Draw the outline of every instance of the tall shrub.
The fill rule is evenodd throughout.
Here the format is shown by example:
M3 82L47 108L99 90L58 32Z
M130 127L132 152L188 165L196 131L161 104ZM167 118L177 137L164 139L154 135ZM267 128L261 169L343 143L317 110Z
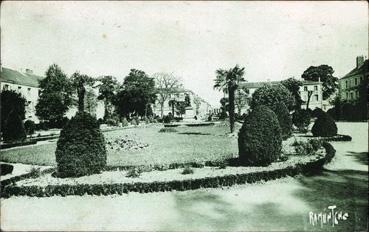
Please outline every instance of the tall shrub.
M282 139L280 126L276 114L272 110L265 106L258 106L246 117L238 135L239 157L240 163L244 165L266 166L275 161L280 157L282 145Z
M99 128L97 120L86 112L78 112L67 124L62 130L58 141L56 150L57 174L60 177L75 177L97 173L98 173L106 166L106 150L104 137Z
M3 130L3 138L5 142L11 142L24 140L26 138L26 134L25 130L24 125L17 111L13 110L9 114L6 120L5 119L5 124Z
M26 120L24 124L25 129L27 134L30 135L32 135L35 131L35 127L36 129L35 123L31 120Z
M292 135L292 119L290 114L287 108L284 103L280 102L273 107L273 110L277 116L281 130L283 140L287 139L288 138Z
M329 137L337 135L337 127L335 122L331 116L326 113L322 113L315 122L313 126L311 131L313 135L314 136L325 137Z

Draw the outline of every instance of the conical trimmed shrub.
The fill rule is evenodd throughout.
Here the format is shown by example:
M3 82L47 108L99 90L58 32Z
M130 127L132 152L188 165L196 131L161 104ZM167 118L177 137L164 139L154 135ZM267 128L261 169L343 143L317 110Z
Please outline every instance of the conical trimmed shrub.
M17 111L13 110L9 114L6 120L5 119L5 124L3 130L3 138L5 142L9 142L20 141L26 139L26 134L24 125Z
M266 166L277 160L280 157L282 145L282 139L280 126L276 114L272 110L265 106L258 106L247 116L239 132L238 136L239 156L239 160L242 165L257 166Z
M106 165L106 152L104 136L100 130L97 120L86 112L78 112L67 124L62 130L58 141L56 150L57 174L58 177L75 177L97 173L99 173Z
M331 137L337 135L337 127L335 122L331 116L324 112L320 114L318 118L315 122L313 126L311 131L313 135L313 136L320 137Z

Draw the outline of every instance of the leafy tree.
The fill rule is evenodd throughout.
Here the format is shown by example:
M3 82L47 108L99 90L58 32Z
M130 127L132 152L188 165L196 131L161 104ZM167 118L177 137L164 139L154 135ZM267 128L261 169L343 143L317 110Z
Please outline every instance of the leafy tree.
M19 116L21 120L25 118L25 110L26 100L21 94L16 92L12 90L3 90L5 91L1 91L0 98L1 104L0 108L1 116L1 125L3 125L5 125L5 121L8 117L8 116L12 111L16 112ZM3 133L3 126L1 126L1 130Z
M287 88L295 99L295 107L294 107L296 110L301 108L303 101L301 98L300 93L300 88L303 84L303 82L294 78L288 78L288 79L281 81L281 84Z
M83 112L85 109L85 102L86 86L93 86L94 80L90 77L89 76L84 74L80 74L79 72L75 72L72 76L71 78L72 86L76 89L78 98L78 110L79 112Z
M112 112L111 113L110 107L112 104L114 100L114 98L118 90L119 86L119 85L115 77L109 76L104 76L98 80L102 83L98 86L99 88L99 94L97 99L100 100L104 100L104 118L106 119L110 117Z
M237 109L238 115L241 115L241 111L247 104L248 99L249 91L246 87L242 87L242 88L237 89L235 95L235 105Z
M190 107L191 105L191 100L189 94L187 94L186 92L184 101L185 103L185 107Z
M319 81L319 79L322 83L323 91L323 99L327 99L337 90L338 86L338 78L333 76L334 71L332 67L328 65L322 65L318 66L311 66L307 69L304 72L301 77L305 80L310 81Z
M186 109L187 103L186 101L177 101L175 105L176 108L178 112L181 116L186 113Z
M237 65L235 67L228 70L220 69L216 71L216 76L214 88L222 91L226 93L228 93L229 103L229 110L230 130L232 134L234 130L235 114L235 91L237 90L239 82L244 81L243 74L244 76L244 71L245 67L241 68Z
M73 99L72 97L73 89L72 85L70 81L58 65L54 64L47 69L46 73L46 77L40 81L40 94L38 102L36 106L36 115L42 120L47 120L52 124L56 124L64 119L63 117L67 111L69 106L73 105Z
M258 106L263 105L267 106L270 108L272 108L280 102L284 103L286 107L290 110L292 110L294 105L294 99L288 89L281 84L272 85L268 84L266 84L255 91L252 96L251 107L253 109Z
M172 94L177 92L182 86L180 79L176 77L172 74L162 73L157 73L152 76L155 80L156 88L158 97L158 101L160 105L161 113L161 117L163 117L164 105L166 101L170 98Z
M5 142L9 142L20 141L24 140L26 137L26 133L23 122L22 121L20 117L18 112L16 110L12 110L8 115L6 120L5 123L3 131L3 138Z
M220 111L221 111L220 114L219 118L221 119L225 119L227 117L227 113L229 110L229 102L228 98L224 97L222 99L221 97L220 104L221 104Z
M133 69L131 69L130 73L125 79L123 85L119 91L118 91L115 103L118 113L122 116L128 117L130 113L131 114L136 114L140 116L146 116L149 108L151 104L155 102L156 98L156 94L155 83L154 79L148 76L144 71Z

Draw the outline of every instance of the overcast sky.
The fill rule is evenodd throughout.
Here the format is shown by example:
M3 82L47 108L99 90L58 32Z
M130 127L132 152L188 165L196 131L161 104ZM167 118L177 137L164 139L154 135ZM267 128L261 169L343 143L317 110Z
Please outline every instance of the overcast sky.
M336 76L341 77L355 67L355 56L368 54L368 5L365 1L359 2L131 2L40 2L21 1L17 2L1 2L1 59L3 67L18 69L32 68L36 74L43 75L50 64L56 63L69 75L78 70L91 76L112 75L122 81L131 68L140 69L151 75L156 72L171 72L183 78L185 86L198 94L214 105L218 105L222 94L212 89L216 68L230 68L237 64L246 67L245 78L250 81L281 80L292 76L300 77L304 70L312 65L328 64L334 68Z

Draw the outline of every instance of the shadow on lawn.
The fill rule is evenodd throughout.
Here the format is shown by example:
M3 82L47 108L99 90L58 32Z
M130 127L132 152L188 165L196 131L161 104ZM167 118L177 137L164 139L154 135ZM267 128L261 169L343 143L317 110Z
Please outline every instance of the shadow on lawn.
M197 191L189 193L179 193L175 195L175 200L180 220L179 222L182 227L183 225L183 230L205 230L226 231L235 230L248 231L257 229L258 230L284 230L288 228L292 230L301 230L303 226L301 215L292 214L286 215L281 208L280 205L272 202L267 202L260 204L249 204L245 205L245 209L239 208L233 208L238 199L231 199L232 203L228 202L230 199L224 200L221 193L217 194L201 191ZM239 196L243 198L248 196Z
M347 212L350 218L346 221L340 221L339 224L334 227L327 225L323 226L323 230L360 231L366 231L367 227L367 223L368 211L367 207L368 203L368 173L364 171L354 170L324 170L320 175L307 177L302 176L297 178L304 188L296 192L296 196L300 198L311 206L313 213L327 212L327 206L337 205L337 211ZM314 226L309 225L308 230L322 230L319 226L312 227Z
M367 152L348 152L348 156L351 156L358 162L365 165L368 165L368 155L369 153Z

